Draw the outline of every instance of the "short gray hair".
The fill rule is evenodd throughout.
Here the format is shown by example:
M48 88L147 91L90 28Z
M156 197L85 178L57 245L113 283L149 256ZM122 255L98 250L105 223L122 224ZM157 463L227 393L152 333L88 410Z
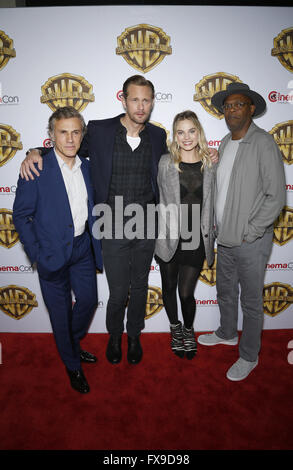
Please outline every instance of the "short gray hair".
M72 106L66 106L62 107L58 107L53 113L50 117L48 123L48 129L49 135L53 134L54 132L55 122L62 119L77 118L80 120L82 127L82 136L84 136L87 130L85 122L83 116Z

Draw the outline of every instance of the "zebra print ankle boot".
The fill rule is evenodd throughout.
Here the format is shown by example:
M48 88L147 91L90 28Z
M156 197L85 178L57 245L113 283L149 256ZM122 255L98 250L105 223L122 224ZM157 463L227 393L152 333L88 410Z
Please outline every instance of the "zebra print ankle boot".
M182 332L183 330L183 341L186 358L190 360L191 359L196 355L197 349L197 345L194 333L194 331L193 326L191 329L187 329L183 324Z
M178 324L174 325L170 324L171 338L171 348L174 353L175 354L181 358L185 357L184 356L184 348L183 339L182 328L182 324L179 320Z

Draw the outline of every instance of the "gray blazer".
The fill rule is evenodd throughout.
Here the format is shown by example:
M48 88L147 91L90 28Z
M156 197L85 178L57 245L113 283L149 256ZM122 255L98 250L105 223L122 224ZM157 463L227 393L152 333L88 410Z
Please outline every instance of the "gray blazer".
M157 178L160 195L159 220L159 232L160 230L160 224L166 224L167 228L165 237L156 239L155 254L159 256L163 261L167 262L171 260L177 248L181 231L180 228L180 194L179 173L170 159L170 154L164 154L161 158L159 163L158 180ZM213 205L215 180L214 176L216 164L209 168L205 168L203 175L203 201L201 213L201 230L204 242L207 263L210 267L214 261L214 242L215 238L214 229L214 210ZM171 204L174 206L169 219L164 214L163 208ZM174 235L174 227L178 229ZM172 231L170 226L172 220Z

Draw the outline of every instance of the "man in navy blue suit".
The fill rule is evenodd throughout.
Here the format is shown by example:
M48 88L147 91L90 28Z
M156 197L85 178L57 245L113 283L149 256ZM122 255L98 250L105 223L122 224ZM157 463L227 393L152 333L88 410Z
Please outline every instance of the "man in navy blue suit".
M96 356L80 348L80 341L86 333L97 305L97 289L96 268L102 270L102 262L100 242L91 236L94 219L92 215L94 201L88 161L84 158L77 155L86 127L82 117L72 106L56 109L49 119L49 134L55 146L49 151L44 160L43 169L39 178L27 181L19 178L13 210L13 218L15 226L25 250L32 263L36 263L42 294L49 313L52 328L59 353L68 373L72 387L80 393L89 393L89 386L82 369L81 362L96 362ZM72 303L72 291L76 302Z
M95 204L106 203L111 209L114 219L118 220L122 216L119 233L111 233L111 238L102 240L103 259L110 293L107 308L106 325L110 335L106 353L107 359L113 364L119 363L122 357L121 339L124 328L125 307L128 301L126 330L128 335L128 348L127 359L132 365L140 362L143 353L140 341L140 334L144 326L145 313L148 287L148 277L154 249L155 240L147 237L145 233L141 239L128 237L123 230L128 218L123 216L125 207L134 203L140 205L146 213L147 205L158 202L157 174L159 158L166 152L166 134L163 129L148 122L154 102L154 85L142 76L136 75L127 79L124 84L122 102L126 113L109 119L89 121L79 154L90 158L92 179L95 193ZM38 168L42 169L42 159L37 150L32 150L22 164L21 175L28 179L40 174L33 164L38 162ZM117 196L123 198L123 206L117 214L115 201ZM43 149L42 156L47 151Z

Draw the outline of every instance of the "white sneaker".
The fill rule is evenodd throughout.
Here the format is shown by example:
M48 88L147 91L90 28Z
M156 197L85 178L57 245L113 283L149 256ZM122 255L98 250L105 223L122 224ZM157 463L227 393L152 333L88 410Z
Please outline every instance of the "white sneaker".
M206 334L200 335L197 339L198 343L208 346L213 346L218 344L231 345L233 346L238 344L238 336L228 340L218 337L215 332L211 334Z
M258 358L256 361L252 362L247 361L240 357L230 368L227 373L226 376L229 380L234 381L240 381L246 378L250 373L258 364Z

